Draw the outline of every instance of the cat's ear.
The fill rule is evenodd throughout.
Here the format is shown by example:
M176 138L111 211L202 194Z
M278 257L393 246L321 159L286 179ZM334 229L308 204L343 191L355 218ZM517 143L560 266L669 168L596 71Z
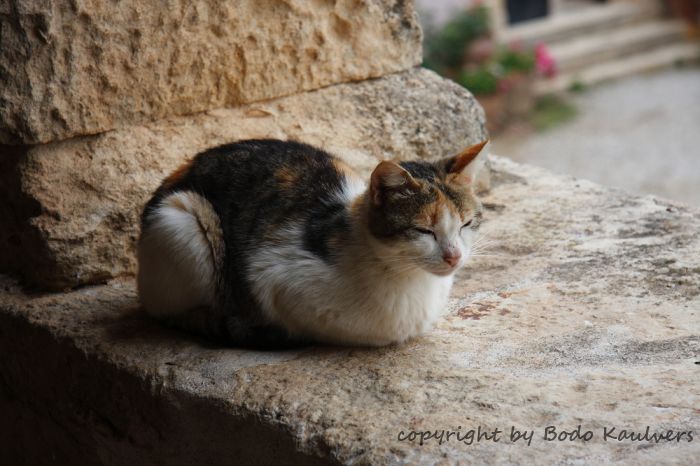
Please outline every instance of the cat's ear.
M420 190L420 184L411 176L409 172L396 163L391 161L381 161L371 174L370 193L373 204L379 205L386 199L396 196L406 196Z
M448 176L448 180L452 182L469 183L473 182L477 174L484 164L488 154L489 139L465 149L458 154L441 161Z

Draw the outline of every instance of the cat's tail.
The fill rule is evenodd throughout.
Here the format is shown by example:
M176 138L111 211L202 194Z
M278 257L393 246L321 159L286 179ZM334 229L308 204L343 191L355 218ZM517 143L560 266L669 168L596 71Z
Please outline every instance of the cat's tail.
M138 290L141 303L149 314L160 318L175 317L195 309L215 305L217 278L220 274L224 251L223 234L218 216L210 203L201 195L187 191L178 191L165 196L159 203L145 213L142 225L142 231L138 246Z

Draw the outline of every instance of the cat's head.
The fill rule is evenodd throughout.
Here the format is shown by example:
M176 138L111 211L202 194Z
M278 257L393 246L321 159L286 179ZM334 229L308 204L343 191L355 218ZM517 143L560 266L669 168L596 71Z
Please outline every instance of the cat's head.
M417 266L433 274L443 276L451 274L465 264L471 252L474 237L481 221L482 207L473 190L474 178L485 156L486 141L466 149L459 154L436 162L415 161L403 162L383 161L372 172L369 193L369 231L383 245L381 254L383 259L399 268L403 266Z

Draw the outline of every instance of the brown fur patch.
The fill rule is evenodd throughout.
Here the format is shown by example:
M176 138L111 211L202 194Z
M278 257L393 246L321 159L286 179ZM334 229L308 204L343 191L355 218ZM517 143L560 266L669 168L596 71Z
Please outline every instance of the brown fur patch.
M193 159L190 159L182 164L165 179L162 184L163 187L168 188L174 185L183 179L189 171L193 163Z
M393 161L382 161L377 165L372 173L370 181L370 189L373 202L378 205L381 203L381 197L387 192L391 192L397 190L405 190L418 191L422 189L422 184L415 180L408 171Z
M447 184L456 185L458 186L464 184L465 182L469 182L472 180L467 176L463 176L460 171L460 173L451 173L446 176L445 180Z
M425 206L414 219L414 223L419 226L423 226L428 227L434 225L433 218L433 212L434 202Z
M475 145L469 147L465 149L456 156L453 164L450 169L450 173L457 173L461 172L464 168L476 158L484 147L489 141L485 140Z
M278 184L283 188L290 188L294 185L297 180L299 176L292 168L287 166L283 166L275 172L275 178Z
M471 184L465 183L465 179L469 182L468 178L460 174L449 174L445 180L447 187L451 192L451 194L448 199L450 201L449 205L458 216L463 219L468 212L473 209L474 199L473 189Z
M339 173L344 174L350 176L354 176L355 174L354 170L346 163L342 160L335 157L331 160L333 165Z
M366 226L367 222L367 211L369 210L371 202L370 195L367 193L359 196L353 200L349 208L350 214L354 221L358 223Z
M170 207L172 207L178 209L178 210L187 211L187 207L184 202L182 198L179 196L171 196L167 198L166 197L167 203Z
M449 211L458 217L462 217L458 209L453 202L449 199L441 191L438 200L439 204L438 211L440 211L442 207L446 207L448 211Z
M219 218L212 206L206 199L195 194L194 193L192 201L195 206L197 214L197 218L202 229L210 244L216 269L220 271L223 266L224 247L223 232L221 228Z
M189 213L195 217L203 234L206 238L211 250L212 259L214 262L215 270L220 270L223 265L224 247L223 231L222 231L219 218L212 206L204 197L192 192L181 191L170 195L163 201L169 206Z
M342 246L343 242L345 239L343 232L335 232L329 236L327 240L327 248L332 252L338 251Z
M455 205L439 190L437 192L437 199L429 204L425 205L421 211L417 216L415 220L417 225L434 226L438 221L439 217L443 211L444 208L446 208L460 218L462 217Z

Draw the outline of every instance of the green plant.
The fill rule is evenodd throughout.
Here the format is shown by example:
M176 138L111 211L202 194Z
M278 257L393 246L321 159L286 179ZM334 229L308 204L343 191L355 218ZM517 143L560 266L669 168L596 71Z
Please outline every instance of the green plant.
M504 47L500 47L492 59L476 68L473 67L464 69L456 75L456 81L476 95L486 95L493 94L500 90L507 90L509 87L509 78L515 74L527 74L533 71L535 64L535 57L533 52L529 50L522 51Z
M456 81L475 95L489 95L497 92L499 79L493 72L486 67L480 67L472 71L464 71L459 74Z
M499 52L496 58L496 62L503 67L504 75L513 72L519 72L528 73L534 70L535 64L535 54L531 51L522 51L504 47Z
M578 80L575 80L569 85L568 90L573 93L580 93L586 90L586 86L582 81Z
M554 127L571 120L577 115L576 107L567 101L554 95L549 95L541 98L536 102L532 118L532 123L536 130L543 131L548 130Z
M440 31L426 31L424 46L424 66L445 75L448 70L460 68L469 44L477 38L489 34L489 16L488 9L484 6L479 6L463 12L450 21Z

